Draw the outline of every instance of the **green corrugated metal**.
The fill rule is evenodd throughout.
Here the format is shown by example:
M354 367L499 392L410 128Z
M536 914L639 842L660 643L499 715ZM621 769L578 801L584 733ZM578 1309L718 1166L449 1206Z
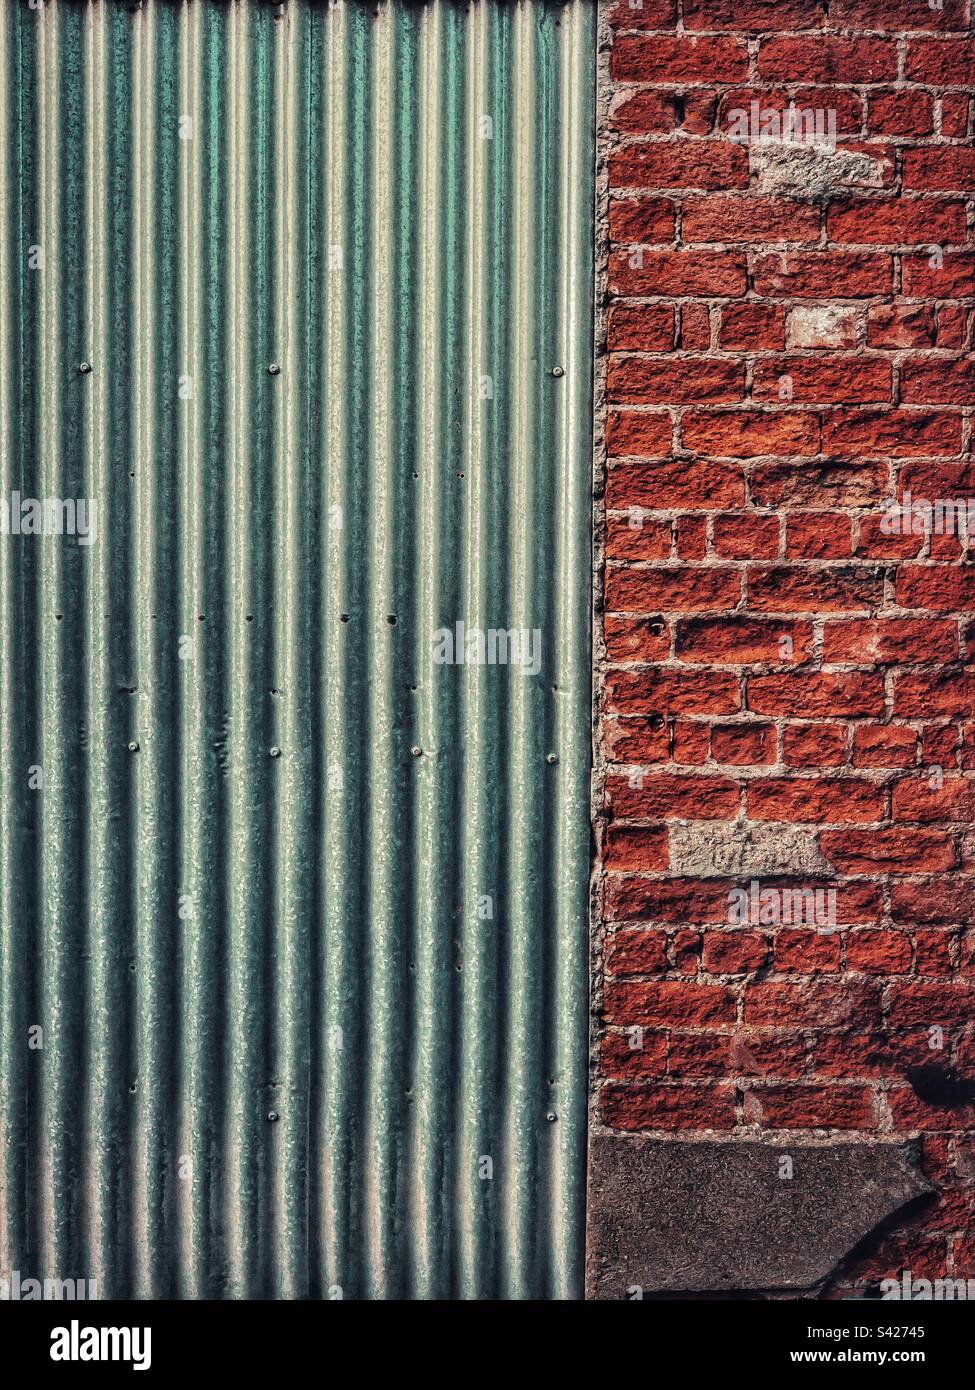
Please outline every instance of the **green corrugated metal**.
M594 3L444 4L184 3L47 0L40 8L5 2L0 10L0 496L95 499L95 544L64 536L0 535L0 1275L96 1279L100 1297L566 1297L580 1293L586 1086ZM540 629L541 669L435 663L434 632L461 620L470 628Z

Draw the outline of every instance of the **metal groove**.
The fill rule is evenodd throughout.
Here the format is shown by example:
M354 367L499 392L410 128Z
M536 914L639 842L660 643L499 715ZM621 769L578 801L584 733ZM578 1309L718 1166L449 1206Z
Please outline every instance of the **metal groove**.
M96 539L0 534L0 1276L96 1280L99 1297L562 1298L581 1295L586 1111L594 6L584 0L407 4L148 0L134 12L109 0L50 0L41 8L5 5L0 21L0 477L4 495L95 499ZM540 629L540 667L434 662L435 633L460 621L470 630Z

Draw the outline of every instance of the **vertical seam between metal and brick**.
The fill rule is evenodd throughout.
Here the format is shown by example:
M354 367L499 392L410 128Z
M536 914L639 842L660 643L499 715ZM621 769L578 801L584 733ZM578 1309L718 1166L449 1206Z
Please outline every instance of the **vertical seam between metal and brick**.
M576 1297L581 1295L587 1068L595 6L584 0L383 5L146 0L135 12L110 0L50 0L40 9L7 5L0 20L0 332L0 469L4 496L95 498L97 540L0 535L0 1125L0 1274L96 1279L101 1297ZM461 620L471 629L541 629L541 669L434 663L434 633Z

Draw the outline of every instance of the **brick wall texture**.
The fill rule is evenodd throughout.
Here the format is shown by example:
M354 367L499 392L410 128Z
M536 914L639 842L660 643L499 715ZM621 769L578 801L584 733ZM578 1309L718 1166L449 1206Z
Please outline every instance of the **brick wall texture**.
M971 456L975 298L973 96L975 44L966 0L642 0L605 7L602 40L605 329L599 357L606 418L598 752L600 781L596 1125L619 1133L704 1138L923 1139L923 1166L939 1193L855 1252L828 1292L847 1297L909 1267L919 1277L975 1275L975 726L975 479Z

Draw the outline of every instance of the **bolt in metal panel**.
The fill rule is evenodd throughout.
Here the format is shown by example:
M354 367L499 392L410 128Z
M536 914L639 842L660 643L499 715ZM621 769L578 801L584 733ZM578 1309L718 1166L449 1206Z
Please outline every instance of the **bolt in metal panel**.
M589 687L594 5L585 0L454 4L183 3L49 0L39 9L5 4L0 21L0 486L10 533L28 498L88 499L88 531L0 535L0 1275L95 1279L99 1297L575 1297L581 1292L587 1036L590 691Z

